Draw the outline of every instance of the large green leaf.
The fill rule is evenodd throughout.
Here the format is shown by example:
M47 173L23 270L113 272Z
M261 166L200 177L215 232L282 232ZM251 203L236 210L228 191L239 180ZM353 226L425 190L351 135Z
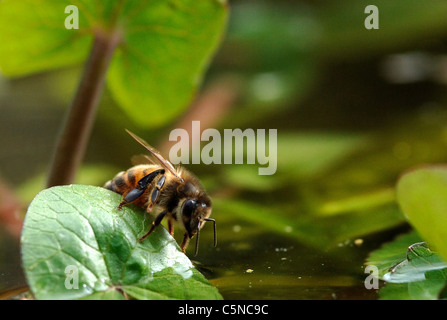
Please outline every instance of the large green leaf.
M65 7L71 4L71 1L23 0L19 1L5 0L0 2L0 44L0 71L8 76L21 76L36 72L52 69L77 63L86 58L92 38L91 22L85 18L91 14L79 14L79 30L69 30L65 28L65 19L69 15L65 13ZM81 8L81 12L88 10Z
M142 244L136 240L148 230L151 220L144 212L136 208L125 207L121 210L116 209L120 199L119 195L102 188L82 185L72 185L50 188L39 193L29 206L21 239L23 267L32 292L37 299L115 299L129 297L137 299L221 299L220 293L193 267L191 262L180 250L176 242L163 227L159 227Z
M402 210L412 224L422 237L425 240L434 248L445 261L447 261L447 242L446 244L447 235L447 167L443 166L434 166L418 169L410 172L404 175L399 181L397 187L397 198Z
M186 107L192 97L194 90L200 83L201 75L208 63L209 57L218 44L226 18L226 12L223 1L214 0L198 1L193 0L171 1L162 0L145 2L149 5L137 6L134 0L127 2L132 3L132 15L126 19L125 36L125 45L120 47L111 66L108 81L113 94L118 101L135 121L141 125L154 124L161 124L167 119L171 119ZM150 107L149 111L156 111L149 114L145 106Z
M0 68L3 73L10 76L20 76L78 63L86 59L94 36L100 33L115 33L120 35L122 40L113 57L107 79L112 94L130 117L141 126L153 126L160 125L176 116L187 106L200 82L204 71L219 42L226 20L227 8L224 0L158 0L154 1L132 0L79 0L75 1L61 0L5 0L0 3ZM66 29L65 20L70 15L64 11L67 5L75 5L79 12L79 29Z

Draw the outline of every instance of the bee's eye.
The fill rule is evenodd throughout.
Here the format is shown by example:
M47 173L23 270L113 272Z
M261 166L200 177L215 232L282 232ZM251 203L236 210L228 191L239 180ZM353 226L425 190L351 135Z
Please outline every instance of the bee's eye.
M183 208L182 212L185 217L191 217L191 216L197 205L197 201L194 199L188 199L190 200L186 200L183 206Z

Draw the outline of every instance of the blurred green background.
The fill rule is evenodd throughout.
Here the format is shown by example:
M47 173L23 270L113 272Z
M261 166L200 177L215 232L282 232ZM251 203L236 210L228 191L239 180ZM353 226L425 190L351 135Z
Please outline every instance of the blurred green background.
M182 127L189 129L191 120L200 120L203 126L221 130L231 128L278 129L277 157L278 169L274 176L258 176L258 165L189 165L185 166L199 176L214 200L213 217L218 223L218 248L212 248L212 229L207 227L201 234L201 249L196 264L227 299L376 299L378 292L364 288L363 263L369 252L409 228L394 199L394 186L399 175L410 168L427 163L442 163L447 161L447 110L446 106L447 64L447 1L436 0L428 2L412 0L375 1L379 14L379 30L367 30L364 26L366 1L271 1L230 0L230 17L226 34L194 102L174 121L153 130L140 128L123 113L106 90L103 97L87 154L77 182L100 186L120 171L129 168L131 156L142 152L141 148L129 138L124 129L130 129L164 152L169 149L168 136L172 129ZM12 80L0 76L0 189L4 191L0 197L0 291L9 290L26 284L20 268L19 233L20 219L7 218L18 201L25 206L43 186L51 155L66 110L73 96L82 68L78 66Z

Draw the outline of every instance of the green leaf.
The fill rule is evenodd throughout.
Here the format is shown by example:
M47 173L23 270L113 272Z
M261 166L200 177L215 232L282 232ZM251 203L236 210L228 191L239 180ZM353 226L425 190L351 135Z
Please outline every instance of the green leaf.
M419 242L408 247L407 252L406 259L391 268L389 272L383 275L383 280L394 283L414 282L419 281L426 280L426 273L435 271L447 268L447 264L436 254L430 250L425 242ZM437 275L436 271L431 277L433 279Z
M193 0L173 1L160 0L147 2L147 5L135 5L136 0L127 1L132 4L132 15L123 16L126 20L125 33L125 45L119 48L109 71L108 83L113 95L133 120L143 126L163 124L167 119L172 119L186 108L201 80L201 76L208 64L211 55L217 47L226 19L226 10L223 1L212 0L200 1Z
M74 31L65 29L65 19L69 15L65 13L65 7L71 4L71 1L27 0L18 1L10 0L5 0L0 3L0 36L2 40L0 44L0 70L7 76L21 76L42 71L71 65L80 62L86 58L92 39L91 22L86 19L87 14L79 14L79 30Z
M379 295L381 299L398 299L402 300L411 299L439 299L441 291L446 285L447 275L447 264L434 252L429 248L427 244L421 241L421 238L415 231L408 234L400 236L393 241L384 245L383 247L371 253L366 264L376 266L379 270L379 277L386 282L385 286L380 289Z
M120 299L128 297L138 299L221 299L220 294L193 266L190 260L181 252L177 243L163 227L159 227L144 241L140 243L137 239L147 231L151 223L148 214L134 207L125 207L121 210L116 209L121 199L119 195L103 188L80 185L72 185L49 188L39 193L31 203L25 218L24 227L21 239L23 267L31 290L37 299Z
M447 261L447 244L445 240L447 236L447 167L443 166L433 166L414 170L402 176L397 185L397 197L400 207L411 223L421 236L425 240L434 248L445 261Z
M380 248L370 253L367 261L367 265L375 265L379 270L379 277L381 277L389 271L389 269L406 259L406 251L410 245L422 241L421 237L415 232L410 232L410 233L399 236L391 242L387 243Z
M219 42L226 23L227 8L224 0L158 0L154 1L132 0L79 0L75 1L61 0L5 0L0 2L0 70L7 76L20 76L80 63L86 59L94 37L100 34L118 34L122 40L113 57L107 77L107 81L112 94L131 119L142 126L159 126L172 119L186 108L201 81L202 76ZM69 5L76 5L79 13L79 29L66 29L65 21L69 16L64 9Z
M381 299L411 299L415 300L428 299L437 299L442 289L445 287L447 278L447 265L438 255L431 251L425 243L415 243L408 248L407 253L407 258L395 266L391 268L389 272L382 277L387 283L385 287L380 290L380 295Z
M447 207L447 168L443 166L430 166L410 171L402 176L397 185L397 200L402 210L419 235L414 232L391 243L371 255L368 263L379 267L381 277L388 283L380 292L381 299L436 299L442 296L445 292L447 276L447 246L444 241L447 234L447 218L445 214ZM429 246L424 242L418 242L409 246L409 239L416 241L426 240ZM404 246L408 246L405 257L402 257L404 253ZM435 248L436 252L432 251L429 247Z

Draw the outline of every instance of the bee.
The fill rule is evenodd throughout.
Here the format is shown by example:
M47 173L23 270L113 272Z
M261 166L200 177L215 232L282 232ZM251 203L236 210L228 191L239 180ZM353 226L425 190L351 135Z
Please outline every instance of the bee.
M139 239L140 242L149 236L165 217L168 219L168 230L170 234L174 235L174 224L178 223L185 231L181 247L184 254L191 238L196 235L195 256L198 252L200 230L207 221L213 222L214 230L214 246L217 246L216 233L216 224L214 219L209 218L212 210L211 200L198 180L193 174L181 167L176 168L155 149L142 139L130 131L126 130L131 136L147 150L160 163L158 164L148 157L151 164L141 164L119 173L111 180L105 183L104 187L123 196L118 208L119 210L124 206L132 203L150 213L156 215L148 232Z

